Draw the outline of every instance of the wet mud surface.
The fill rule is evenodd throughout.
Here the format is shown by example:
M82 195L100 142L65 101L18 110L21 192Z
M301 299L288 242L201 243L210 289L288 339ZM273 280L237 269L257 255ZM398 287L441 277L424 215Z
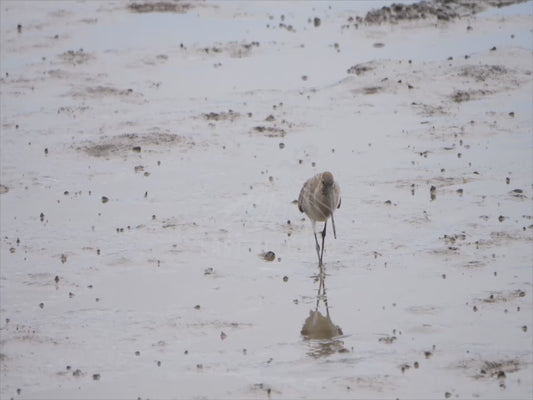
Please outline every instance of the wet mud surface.
M424 2L399 5L381 3L372 11L362 2L325 4L237 2L1 2L0 85L0 398L112 398L478 398L513 399L533 396L533 252L532 70L531 3ZM324 170L332 171L342 190L342 206L335 214L337 240L328 230L324 255L325 275L319 274L312 228L295 203L305 180Z

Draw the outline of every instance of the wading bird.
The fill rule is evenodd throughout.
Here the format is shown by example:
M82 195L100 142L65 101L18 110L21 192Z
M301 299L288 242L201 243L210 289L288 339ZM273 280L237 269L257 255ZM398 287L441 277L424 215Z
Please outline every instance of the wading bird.
M340 207L341 203L340 189L338 184L335 181L331 172L326 171L318 174L307 180L300 191L298 202L298 206L300 211L308 216L312 223L316 246L316 249L319 262L319 267L322 268L322 258L324 250L324 243L326 232L327 221L331 216L334 237L336 238L336 232L333 212ZM324 222L324 227L321 233L322 237L322 246L319 245L316 232L316 222Z

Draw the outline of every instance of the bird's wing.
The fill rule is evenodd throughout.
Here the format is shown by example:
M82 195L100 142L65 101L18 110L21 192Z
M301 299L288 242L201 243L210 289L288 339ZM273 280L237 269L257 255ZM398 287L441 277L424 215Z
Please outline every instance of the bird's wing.
M305 211L304 208L304 201L305 193L308 189L308 181L306 181L301 190L299 196L298 201L298 205L299 211L303 213Z

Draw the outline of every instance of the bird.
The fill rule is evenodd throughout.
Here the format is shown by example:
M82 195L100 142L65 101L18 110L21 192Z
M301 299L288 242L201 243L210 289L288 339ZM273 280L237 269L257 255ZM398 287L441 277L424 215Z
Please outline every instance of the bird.
M301 212L306 214L311 221L316 245L316 249L319 262L319 266L322 270L322 264L327 223L328 218L331 218L334 236L336 240L336 232L334 218L334 211L340 207L341 201L340 187L335 180L331 172L325 171L312 177L305 182L300 192L298 200L298 207ZM322 238L322 246L320 246L317 237L316 226L316 222L324 222L324 227L321 232Z

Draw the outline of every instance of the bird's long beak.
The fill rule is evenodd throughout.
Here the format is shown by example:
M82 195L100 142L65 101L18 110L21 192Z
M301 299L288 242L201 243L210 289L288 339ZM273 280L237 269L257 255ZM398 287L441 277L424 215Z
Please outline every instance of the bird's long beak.
M333 229L334 237L336 240L336 230L335 228L334 215L332 211L331 217Z
M334 237L336 240L336 231L334 219L334 211L335 209L333 203L333 194L331 193L329 193L329 198L331 214L331 218L333 229Z

